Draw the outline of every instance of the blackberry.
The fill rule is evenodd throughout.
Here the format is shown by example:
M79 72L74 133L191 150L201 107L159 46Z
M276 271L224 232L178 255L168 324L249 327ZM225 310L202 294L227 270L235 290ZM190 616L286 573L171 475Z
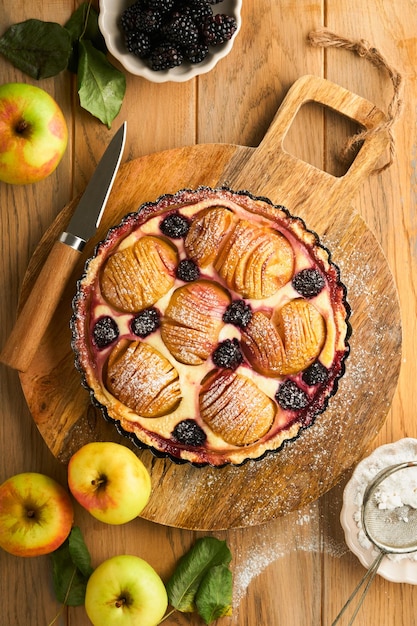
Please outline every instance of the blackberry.
M199 32L197 27L191 17L183 13L179 13L174 16L169 23L164 26L163 33L167 40L184 47L195 45L198 41L199 37Z
M147 4L148 8L159 11L162 14L167 13L172 10L175 4L175 0L147 0Z
M103 316L95 323L93 331L93 341L96 346L100 349L105 348L117 339L119 335L119 330L117 325L115 321L109 316Z
M229 323L241 328L245 328L251 320L252 316L252 310L250 306L243 300L235 300L228 306L222 318L225 323Z
M185 58L194 64L198 64L204 60L208 54L209 50L207 45L203 42L199 42L194 45L185 49L184 54Z
M158 311L155 307L151 307L143 310L134 317L131 321L130 326L131 330L135 335L143 338L146 337L159 328L160 324L160 316Z
M160 71L179 66L183 60L183 56L179 48L170 42L163 42L156 46L151 52L148 60L150 68L155 71Z
M127 34L125 40L128 51L141 58L145 58L150 52L151 48L151 40L149 35L140 31L132 32Z
M302 377L303 381L309 386L313 386L319 384L325 383L329 377L329 371L320 361L316 361L303 372Z
M213 15L213 11L210 5L205 0L201 0L190 5L189 9L189 13L191 17L194 21L197 26L201 25L205 18Z
M125 9L122 13L120 19L120 23L121 27L125 34L137 31L137 23L136 19L138 12L138 6L134 4Z
M217 14L205 18L202 27L202 37L206 44L213 46L219 45L231 39L237 28L237 24L234 17L223 14Z
M160 29L162 25L162 17L160 12L149 9L139 10L136 17L136 29L144 32L149 34L154 33Z
M325 285L325 280L321 273L317 269L311 268L306 268L297 273L292 280L292 286L299 294L306 298L311 298L316 296L321 292Z
M198 279L200 275L200 271L196 263L189 259L182 259L178 265L176 272L176 276L181 280L185 282L191 282Z
M173 430L172 435L177 442L187 445L195 446L199 446L203 445L206 440L206 435L202 428L192 419L187 419L178 423Z
M160 229L163 234L173 239L180 239L186 236L189 230L190 225L188 219L180 214L176 213L172 213L163 219L160 225Z
M243 357L240 348L238 340L234 338L232 339L227 339L219 344L212 355L212 359L215 365L218 367L230 369L236 369L243 361Z
M275 398L280 406L285 410L297 410L305 408L309 403L309 397L296 383L290 380L285 380L279 387L275 395Z

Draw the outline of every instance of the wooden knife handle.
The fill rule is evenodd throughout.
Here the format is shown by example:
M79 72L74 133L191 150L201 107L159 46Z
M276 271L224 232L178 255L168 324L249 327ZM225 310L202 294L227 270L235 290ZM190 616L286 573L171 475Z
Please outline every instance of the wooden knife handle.
M61 242L57 241L54 245L19 315L16 323L0 355L0 361L9 366L22 372L26 371L31 363L46 329L49 324L73 269L79 258L80 252Z

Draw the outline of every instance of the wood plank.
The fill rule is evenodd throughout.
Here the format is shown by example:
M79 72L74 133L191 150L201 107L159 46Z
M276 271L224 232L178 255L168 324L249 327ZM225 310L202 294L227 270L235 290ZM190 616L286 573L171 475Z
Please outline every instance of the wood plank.
M0 248L1 278L0 317L1 321L0 340L3 346L14 322L20 289L29 260L42 235L61 209L71 199L71 172L72 154L70 145L57 170L47 179L34 185L13 186L0 183L0 229L3 237ZM65 471L58 467L39 437L39 433L31 418L21 392L21 387L16 373L2 366L0 378L1 416L0 441L1 459L0 482L19 472L35 470L54 476L65 485ZM14 557L2 551L0 568L11 576L0 576L0 593L7 599L3 619L7 623L46 623L59 611L59 604L51 595L48 582L40 585L38 581L50 581L50 564L47 558L27 560ZM39 85L53 96L60 105L68 122L71 117L71 99L66 76L43 80L40 85L17 70L2 57L0 61L1 82L23 82ZM50 19L51 5L47 3L31 3L30 16L26 2L19 0L14 3L0 2L1 35L9 25L27 18ZM69 7L64 3L54 6L53 13L56 20L65 21L70 13ZM21 597L31 598L36 588L36 603L14 601L16 580L20 580Z
M395 277L399 292L404 337L403 350L403 362L397 390L387 422L371 448L385 441L395 441L407 433L415 436L415 427L412 423L412 408L417 400L413 381L415 377L414 355L409 351L416 339L415 316L416 299L415 279L416 255L405 233L412 233L415 211L415 197L409 188L412 177L412 160L415 153L415 133L408 132L416 127L416 115L412 92L415 88L415 70L410 70L412 66L410 53L415 52L415 6L407 1L397 5L371 6L355 0L351 2L330 3L327 13L327 27L347 38L358 39L363 38L378 49L392 66L401 73L406 81L402 116L394 128L397 156L392 167L379 175L370 177L358 194L355 205L381 243ZM325 54L328 79L333 79L365 97L373 99L382 110L386 111L394 92L387 73L370 65L367 61L343 50L330 50ZM377 576L355 623L359 625L373 623L401 625L413 623L415 611L415 591L412 585L394 585ZM324 593L323 604L334 617L365 571L349 552L339 560L324 555L323 584ZM337 488L323 498L324 517L328 518L330 509L338 502L340 511L342 491ZM327 541L333 541L339 530L337 515ZM398 599L399 612L392 611L393 593ZM332 584L336 576L339 582L337 586ZM399 228L399 217L402 224Z

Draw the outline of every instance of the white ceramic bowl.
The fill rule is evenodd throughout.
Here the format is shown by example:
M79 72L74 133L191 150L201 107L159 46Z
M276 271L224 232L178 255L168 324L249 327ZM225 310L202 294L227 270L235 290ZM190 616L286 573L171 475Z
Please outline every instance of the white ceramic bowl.
M370 542L360 538L361 534L361 526L359 518L365 485L369 483L378 472L392 464L417 460L417 439L405 438L394 443L381 446L375 450L358 464L345 488L343 496L343 505L340 518L345 535L345 539L349 548L357 557L365 568L369 568L379 551ZM416 552L412 555L399 555L392 560L388 555L383 559L378 570L379 575L392 582L403 582L411 584L417 584L417 567Z
M168 70L156 71L150 69L145 62L128 51L125 45L122 31L118 23L123 10L132 4L132 0L100 0L99 26L109 51L123 66L129 73L146 78L150 81L160 83L171 81L176 82L185 82L196 76L209 72L223 58L230 52L241 26L241 12L242 0L225 0L213 6L213 13L222 13L235 17L237 24L237 29L232 39L219 46L210 47L209 53L201 63L195 64L185 62L179 66Z

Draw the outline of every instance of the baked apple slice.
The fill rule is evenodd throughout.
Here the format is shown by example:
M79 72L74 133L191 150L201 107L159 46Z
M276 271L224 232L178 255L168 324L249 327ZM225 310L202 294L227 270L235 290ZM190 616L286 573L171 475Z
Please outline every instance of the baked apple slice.
M237 292L242 298L262 299L273 295L292 278L295 255L287 238L272 228L255 224L247 220L242 219L237 221L230 235L227 239L214 262L214 266L229 288Z
M145 417L159 417L173 411L178 405L181 399L181 393L178 373L174 366L157 350L150 345L140 341L121 340L113 349L108 360L106 382L107 389L121 402L138 415Z
M251 444L263 437L270 429L274 420L276 408L272 400L247 377L235 372L223 371L209 376L203 383L199 398L200 406L200 414L205 423L218 435L225 441L236 446L242 446Z
M168 292L175 282L175 272L178 262L178 256L177 249L168 241L160 237L147 235L142 237L132 245L118 251L109 258L103 270L101 278L101 290L104 297L112 306L124 312L137 312L154 304L160 298Z
M243 329L241 338L244 354L255 370L266 376L278 376L298 373L311 365L320 353L326 339L326 328L324 319L318 310L308 301L301 299L296 299L287 303L270 317L265 312L256 311L248 325Z
M173 292L161 323L161 337L169 351L179 362L189 365L200 365L206 360L217 345L219 333L224 324L222 317L231 300L229 294L219 284L203 279L181 286Z
M236 218L232 211L224 207L216 206L202 211L197 214L190 227L184 243L187 256L201 267L205 267L213 262L222 246L223 241L236 221Z

